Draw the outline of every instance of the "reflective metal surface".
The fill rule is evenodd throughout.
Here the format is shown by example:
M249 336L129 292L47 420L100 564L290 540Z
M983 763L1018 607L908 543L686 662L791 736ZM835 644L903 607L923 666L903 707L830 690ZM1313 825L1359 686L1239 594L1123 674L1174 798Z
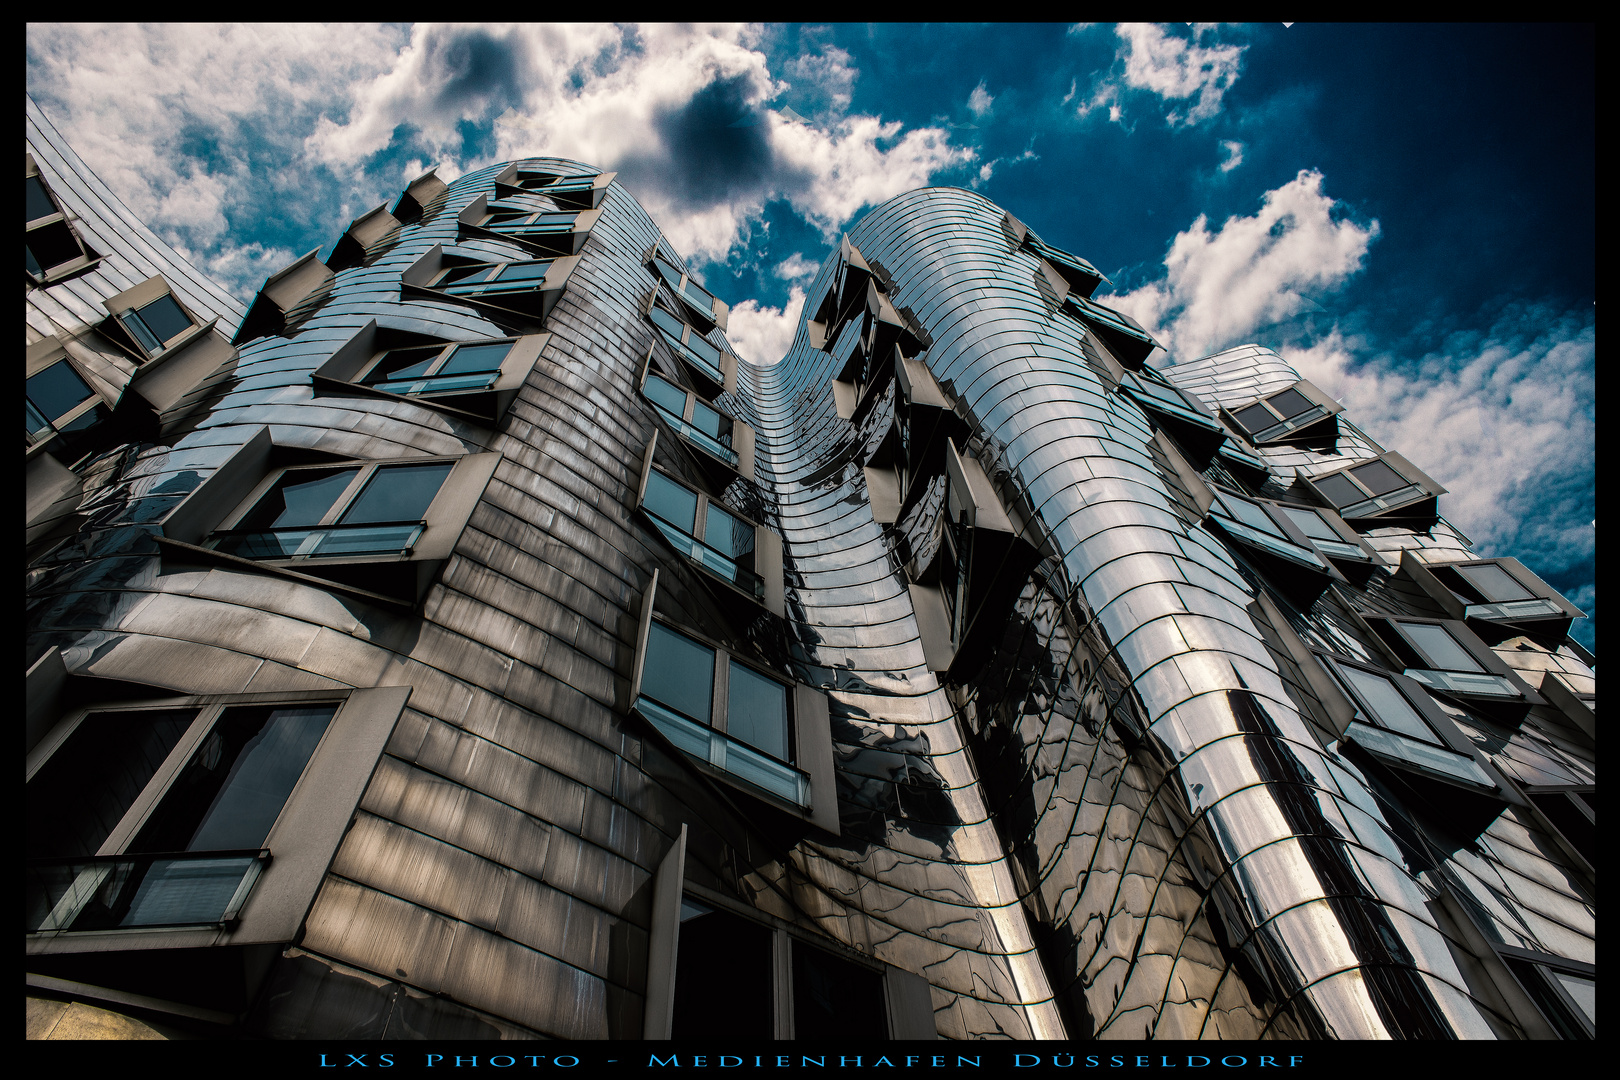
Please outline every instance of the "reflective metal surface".
M434 247L479 263L525 260L525 248L484 234L457 240L457 214L493 189L500 165L459 177L415 221L387 234L285 333L246 341L230 381L174 445L130 445L101 468L78 533L29 567L29 663L55 646L68 672L208 694L410 684L413 692L296 941L274 963L248 1025L268 1037L629 1037L640 1032L649 925L641 895L684 823L690 831L686 877L802 930L927 978L942 1038L1416 1038L1524 1036L1481 941L1592 961L1592 886L1523 796L1513 795L1473 836L1445 845L1428 806L1323 727L1328 710L1280 634L1361 662L1390 663L1359 613L1432 614L1432 604L1396 572L1404 548L1436 561L1468 558L1467 541L1442 521L1423 532L1384 524L1363 533L1383 561L1361 585L1339 581L1276 627L1255 599L1269 579L1176 497L1152 417L1099 367L1100 340L1039 286L1038 247L1011 242L999 208L967 190L916 190L872 211L849 236L927 346L921 356L969 434L955 449L976 459L1036 557L992 622L988 659L944 683L925 657L905 564L930 561L950 515L945 483L929 483L892 528L874 521L865 467L897 412L890 390L854 426L837 415L830 385L853 344L816 348L806 325L778 363L737 365L736 386L713 403L757 431L755 472L714 497L782 535L788 618L735 614L704 575L633 512L656 408L638 392L642 364L691 385L642 303L659 281L642 261L661 233L628 192L611 184L561 298L544 321L552 339L509 410L493 429L408 400L314 395L310 375L366 323L457 342L510 335L473 307L400 295L400 275ZM496 451L504 457L420 607L410 612L251 567L165 564L153 536L173 506L265 427L285 451L382 460ZM628 711L639 604L657 569L659 614L793 679L828 692L841 835L766 829ZM1516 727L1443 701L1461 733L1512 784L1591 785L1592 744L1546 704ZM1210 407L1246 403L1298 380L1277 355L1251 346L1168 369L1171 381ZM1257 493L1280 498L1299 469L1314 475L1382 450L1341 416L1335 446L1236 448L1269 470ZM1586 663L1570 648L1527 637L1494 646L1534 686L1553 670L1579 683ZM712 490L692 459L664 438L655 462L696 489ZM836 252L811 287L806 320L840 271ZM525 166L590 178L589 166L540 158ZM1203 475L1219 484L1227 466L1215 455Z

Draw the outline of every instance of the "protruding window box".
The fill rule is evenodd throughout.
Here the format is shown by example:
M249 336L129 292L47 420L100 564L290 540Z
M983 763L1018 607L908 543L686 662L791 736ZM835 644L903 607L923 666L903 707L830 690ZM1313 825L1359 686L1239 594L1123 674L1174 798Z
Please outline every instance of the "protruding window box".
M497 453L472 454L457 458L407 458L384 461L342 460L296 448L273 446L268 428L261 430L164 518L158 542L167 565L205 564L271 573L408 607L419 602L449 556L502 456Z
M1529 705L1544 704L1544 699L1532 689L1461 622L1402 617L1362 615L1364 619L1403 667L1405 676L1430 688L1460 698L1475 708L1484 708L1495 718L1503 720L1521 719Z
M701 397L651 369L652 353L649 349L640 385L642 393L654 407L656 416L678 434L684 442L699 451L692 458L718 487L723 487L739 477L752 481L755 470L755 434L752 426L715 408Z
M499 421L534 367L551 336L546 333L454 343L395 328L379 328L373 319L311 375L316 395L368 396L389 399L407 398L429 408L491 427Z
M876 359L869 365L860 362L864 357L856 356L832 382L835 410L840 416L858 427L904 361L899 346L892 346L887 356L880 360Z
M690 632L673 627L654 615L658 577L656 571L642 606L635 665L630 684L629 706L704 773L785 813L810 822L835 835L840 833L826 697L811 687L793 684Z
M1456 562L1424 563L1408 549L1402 552L1401 568L1453 619L1475 620L1488 625L1499 624L1506 632L1518 628L1559 638L1566 636L1573 619L1585 617L1584 613L1517 560L1510 557Z
M876 278L868 281L866 294L867 330L863 344L869 357L888 357L897 346L903 353L916 354L924 345L908 320L896 309L885 291L880 288Z
M1151 368L1144 367L1137 371L1122 371L1119 380L1119 389L1152 415L1157 422L1169 428L1173 436L1198 460L1207 461L1227 439L1226 431L1203 404L1165 379Z
M652 462L658 441L655 431L645 454L636 507L672 547L719 585L716 595L746 617L749 608L738 608L729 602L738 599L764 607L780 617L786 614L781 539L775 531L751 521L670 476Z
M1332 510L1326 508L1301 506L1277 503L1275 509L1286 515L1314 548L1341 569L1369 568L1379 561L1376 552Z
M262 336L284 333L324 299L335 276L331 267L317 260L318 248L305 254L288 266L270 276L252 303L232 342L236 346Z
M642 304L643 313L655 327L661 339L681 359L709 397L736 389L736 358L706 339L703 332L657 302L658 294L654 289Z
M1438 518L1438 498L1446 489L1395 452L1386 452L1377 458L1358 462L1330 473L1311 476L1299 475L1297 482L1314 496L1333 508L1347 521L1384 517L1433 521Z
M112 416L105 391L99 390L86 373L76 365L56 338L48 337L27 346L25 371L26 455L29 460L41 453L53 453L70 466L105 443L108 437L107 422Z
M1064 286L1060 291L1064 293L1071 290L1088 299L1099 285L1109 281L1089 261L1046 243L1020 220L1010 213L1005 213L1001 223L1002 230L1012 249L1024 248L1047 264L1048 269L1063 280ZM1059 296L1058 303L1062 302L1065 296Z
M813 309L815 315L806 321L807 331L813 347L831 352L855 315L857 323L864 316L868 285L873 276L871 269L845 234L840 241L839 261L827 290Z
M429 208L447 192L449 186L436 176L436 168L429 170L414 180L404 189L391 212L392 217L405 224L417 224L423 220Z
M538 254L553 256L579 255L599 215L599 210L556 210L533 207L524 202L491 202L488 195L480 195L458 215L458 238L484 237L512 242Z
M1281 506L1264 500L1252 499L1223 489L1213 491L1210 519L1225 535L1259 556L1262 569L1297 603L1308 607L1334 580L1346 580L1328 559L1324 558Z
M128 347L144 363L184 347L213 328L217 320L204 321L196 317L173 293L167 282L159 274L104 301L103 306L113 318L111 323L102 323L101 330Z
M1135 320L1122 313L1075 293L1070 293L1064 301L1064 309L1094 333L1123 365L1134 372L1141 369L1147 357L1158 344Z
M401 298L446 300L470 305L497 323L517 330L539 329L560 297L579 258L575 256L560 257L550 261L486 262L444 253L441 245L436 245L401 275Z
M728 326L729 307L691 278L665 243L661 241L650 248L643 260L655 276L660 279L707 329L717 327L724 332Z
M599 208L616 173L608 172L584 176L565 176L514 164L497 176L494 182L497 197L504 198L524 191L536 193L550 197L558 206L571 209L586 210Z
M403 223L388 212L385 205L380 205L371 211L354 220L336 242L326 262L327 266L335 272L361 265L369 258L373 250L399 233Z
M62 211L40 175L31 155L25 153L26 272L35 284L51 285L82 274L98 266L102 258L87 247Z
M931 479L946 470L946 444L966 439L968 426L955 411L950 400L921 358L896 358L896 440L893 453L901 499L898 516L908 514L922 497Z
M1343 407L1308 381L1300 380L1291 386L1243 405L1222 410L1224 417L1255 446L1274 443L1323 442L1332 443L1337 434L1336 417Z

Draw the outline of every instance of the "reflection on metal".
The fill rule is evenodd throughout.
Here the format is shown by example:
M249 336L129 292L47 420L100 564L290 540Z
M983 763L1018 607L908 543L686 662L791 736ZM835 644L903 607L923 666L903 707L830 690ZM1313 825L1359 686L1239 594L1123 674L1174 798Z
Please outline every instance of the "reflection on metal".
M871 211L823 266L788 355L765 367L736 362L722 328L684 330L727 359L728 380L702 387L646 311L659 228L611 175L571 161L535 159L414 186L393 214L404 226L341 267L291 331L254 337L203 418L165 444L128 444L89 471L76 532L30 565L29 663L55 648L67 673L200 694L410 684L413 693L305 920L304 937L249 979L243 1033L275 1037L639 1037L647 1031L648 957L670 854L683 836L684 880L812 939L927 977L936 1030L943 1038L1508 1038L1554 1030L1501 958L1546 955L1578 976L1593 961L1593 887L1565 841L1521 789L1593 784L1593 741L1552 704L1508 720L1436 689L1470 767L1466 793L1383 743L1367 754L1346 731L1342 700L1323 705L1315 650L1399 671L1361 614L1444 615L1400 567L1402 553L1431 565L1473 557L1444 519L1424 530L1377 518L1356 530L1376 561L1360 585L1307 558L1290 572L1324 575L1307 610L1256 549L1199 522L1210 484L1285 503L1311 501L1297 482L1384 452L1341 415L1332 444L1217 447L1183 442L1122 378L1146 337L1074 291L1054 306L1052 277L1092 285L1084 260L1008 238L1005 212L968 190L915 190ZM154 535L168 509L267 429L273 465L499 453L500 462L437 577L411 611L250 567L160 559ZM657 614L827 695L841 836L783 820L701 770L629 708L642 598L657 572ZM470 205L517 195L537 213L597 210L559 299L529 312L551 338L495 426L403 396L350 395L310 377L365 324L454 343L511 337L491 308L400 286L400 275L432 253L490 265L532 258L520 242L460 228ZM669 436L653 449L657 466L781 537L786 614L728 603L714 580L635 513L644 454L662 417L639 389L650 349L652 371L753 429L753 467L722 486ZM1250 346L1168 369L1169 379L1214 415L1299 381L1276 354ZM906 405L924 373L944 408L902 410L885 389L852 427L836 407L833 385L868 341L901 355ZM1468 621L1533 686L1554 674L1590 700L1590 666L1575 645ZM942 537L992 518L1018 546L980 544L974 574L1008 587L944 595ZM951 419L935 475L889 464L906 419L929 411ZM859 260L870 280L842 327L811 319ZM969 604L955 623L975 627L971 662L926 639L951 612L913 604ZM231 319L241 306L205 289L187 303ZM1469 801L1466 831L1446 817L1452 794ZM667 1012L667 955L653 991Z

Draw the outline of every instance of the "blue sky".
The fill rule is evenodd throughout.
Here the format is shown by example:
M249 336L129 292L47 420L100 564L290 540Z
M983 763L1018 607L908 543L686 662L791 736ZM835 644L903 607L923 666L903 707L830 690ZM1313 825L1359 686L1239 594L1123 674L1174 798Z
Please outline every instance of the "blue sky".
M100 176L154 228L240 296L250 297L267 275L316 245L326 250L352 218L389 199L430 164L447 179L494 161L535 154L573 157L616 170L713 290L733 304L732 341L744 356L768 363L786 348L808 282L840 233L882 199L923 184L972 186L1112 278L1111 302L1134 314L1182 361L1250 340L1274 348L1345 404L1356 422L1448 486L1441 510L1488 554L1515 554L1595 616L1595 149L1594 32L1590 26L1269 25L651 25L29 26L27 89ZM1595 618L1574 629L1592 647Z

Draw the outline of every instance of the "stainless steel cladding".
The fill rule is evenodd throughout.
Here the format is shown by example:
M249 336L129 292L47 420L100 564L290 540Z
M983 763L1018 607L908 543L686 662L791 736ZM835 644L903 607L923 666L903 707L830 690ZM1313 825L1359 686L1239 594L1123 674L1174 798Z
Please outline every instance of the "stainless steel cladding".
M441 181L431 173L352 226L324 264L313 253L273 277L246 311L118 208L29 105L30 162L99 266L44 265L29 286L29 344L52 335L82 373L93 354L121 358L124 381L158 359L120 319L153 299L94 309L158 273L198 324L214 320L230 354L98 444L30 432L54 512L29 520L29 1020L92 999L136 1026L276 1038L670 1038L718 1027L747 1035L1054 1039L1577 1037L1590 1030L1593 948L1591 659L1565 637L1574 609L1514 560L1479 560L1437 512L1438 484L1364 434L1275 354L1252 346L1155 372L1143 329L1090 296L1101 276L974 192L930 188L891 199L866 216L822 266L788 355L763 366L739 360L726 339L727 306L698 285L644 209L606 173L575 162L534 158ZM83 777L105 795L81 814L61 786ZM175 795L199 783L217 795L207 814ZM243 769L283 786L238 797ZM166 949L161 982L135 954Z

